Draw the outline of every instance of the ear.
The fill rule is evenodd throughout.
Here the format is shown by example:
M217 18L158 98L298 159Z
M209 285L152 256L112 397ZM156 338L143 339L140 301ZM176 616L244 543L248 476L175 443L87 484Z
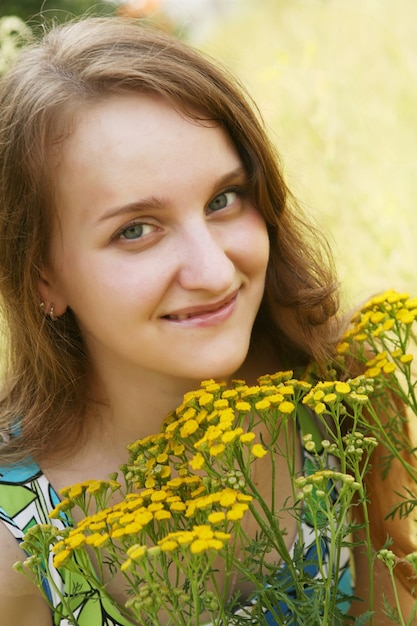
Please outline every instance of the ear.
M58 317L64 314L68 305L64 297L52 270L45 268L40 273L38 281L38 291L41 301L45 303L46 311L48 311L52 305L53 307L55 316Z

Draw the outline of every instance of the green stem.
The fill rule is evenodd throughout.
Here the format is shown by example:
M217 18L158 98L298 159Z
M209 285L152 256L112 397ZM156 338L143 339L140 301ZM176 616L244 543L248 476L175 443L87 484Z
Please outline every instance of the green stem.
M400 626L406 626L406 622L405 622L402 614L401 603L399 598L398 591L394 574L393 569L395 568L391 566L392 567L388 567L389 573L390 578L393 590L395 602L395 606L397 610L399 621Z
M362 477L358 474L354 477L360 485L359 494L364 519L365 533L365 540L367 555L369 575L369 609L372 614L374 602L373 565L372 544L370 530L370 523L366 501L366 496L363 488ZM373 618L371 614L370 621L370 626L373 624Z

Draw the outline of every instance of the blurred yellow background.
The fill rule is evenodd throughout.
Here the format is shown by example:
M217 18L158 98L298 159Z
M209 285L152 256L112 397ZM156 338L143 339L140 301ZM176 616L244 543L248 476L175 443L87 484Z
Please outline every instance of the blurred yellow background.
M417 1L407 0L236 0L232 13L220 20L200 47L223 61L239 75L258 103L281 155L288 182L302 204L316 219L330 239L335 254L346 305L352 305L376 291L391 287L417 294L417 80Z

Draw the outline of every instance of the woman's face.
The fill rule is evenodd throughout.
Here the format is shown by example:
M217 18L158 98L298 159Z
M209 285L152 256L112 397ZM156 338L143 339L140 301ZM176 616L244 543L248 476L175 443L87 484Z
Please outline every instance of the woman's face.
M210 124L200 125L178 113L164 100L154 96L132 94L110 97L81 111L77 116L74 132L64 143L53 169L54 192L57 214L48 267L43 269L40 290L43 299L54 305L55 315L61 315L69 306L76 316L96 372L104 382L117 371L128 379L153 381L162 377L188 379L194 382L209 377L228 376L241 365L247 353L251 331L263 294L269 247L265 223L249 199L244 168L235 147L221 128Z

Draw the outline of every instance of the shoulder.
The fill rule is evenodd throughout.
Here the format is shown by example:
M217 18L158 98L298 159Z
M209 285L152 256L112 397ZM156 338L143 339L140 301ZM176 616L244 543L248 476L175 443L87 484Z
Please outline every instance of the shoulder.
M51 612L35 585L27 578L23 574L15 572L12 567L14 563L25 558L25 555L12 535L4 525L0 523L0 612L2 624L17 624L21 626L52 626Z

